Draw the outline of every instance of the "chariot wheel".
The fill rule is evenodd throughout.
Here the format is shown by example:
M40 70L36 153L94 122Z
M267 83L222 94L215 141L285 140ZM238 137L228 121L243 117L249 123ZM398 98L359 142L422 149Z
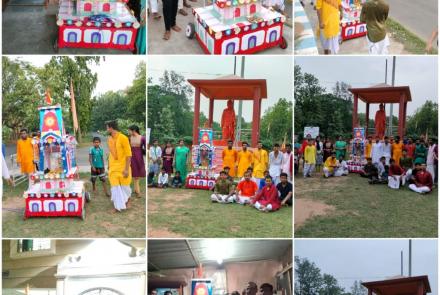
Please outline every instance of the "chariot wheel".
M186 29L185 33L187 38L189 39L193 39L193 38L195 34L195 27L194 23L188 23Z
M281 37L281 41L279 47L284 50L285 49L288 47L288 43L286 39L283 37Z
M89 203L91 200L91 196L89 192L85 192L85 194L84 194L86 202Z

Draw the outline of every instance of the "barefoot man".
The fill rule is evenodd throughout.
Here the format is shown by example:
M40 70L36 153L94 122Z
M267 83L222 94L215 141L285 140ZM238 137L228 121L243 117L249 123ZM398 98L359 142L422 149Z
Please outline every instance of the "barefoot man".
M132 179L130 165L132 153L129 141L127 137L118 131L118 129L116 121L110 121L106 123L107 132L109 136L108 141L108 145L110 153L109 158L109 180L111 188L111 199L114 205L114 212L118 212L127 209L131 192L130 184Z

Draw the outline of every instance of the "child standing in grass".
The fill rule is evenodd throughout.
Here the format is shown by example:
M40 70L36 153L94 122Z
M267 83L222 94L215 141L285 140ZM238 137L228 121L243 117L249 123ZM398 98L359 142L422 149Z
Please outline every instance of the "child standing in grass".
M91 166L91 180L93 187L93 191L96 191L96 179L99 178L102 183L103 189L106 196L111 197L107 190L106 183L106 175L104 163L104 152L101 146L101 141L99 137L93 137L93 147L90 148L89 153L89 162Z

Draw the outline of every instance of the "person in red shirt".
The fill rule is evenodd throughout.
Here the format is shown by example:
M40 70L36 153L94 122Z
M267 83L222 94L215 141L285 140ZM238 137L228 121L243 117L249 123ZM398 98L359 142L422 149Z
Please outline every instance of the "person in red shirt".
M407 157L412 158L414 159L414 155L415 149L416 147L411 138L409 138L407 144L405 144L404 149L405 149L407 153Z
M240 181L236 189L236 196L235 201L238 203L242 204L242 205L250 203L255 196L258 190L258 186L257 186L256 182L251 179L251 171L247 170L244 175L244 180Z
M281 202L278 197L278 191L276 187L272 182L272 178L269 176L265 176L266 185L257 195L251 202L254 206L257 209L264 212L274 211L278 210L281 206Z
M391 158L390 160L390 164L388 174L388 186L393 189L399 189L400 185L404 186L405 184L405 172L395 160Z
M431 192L433 184L433 180L432 176L426 169L426 164L424 163L416 162L415 167L413 174L412 181L413 183L409 185L409 189L421 194L425 194Z

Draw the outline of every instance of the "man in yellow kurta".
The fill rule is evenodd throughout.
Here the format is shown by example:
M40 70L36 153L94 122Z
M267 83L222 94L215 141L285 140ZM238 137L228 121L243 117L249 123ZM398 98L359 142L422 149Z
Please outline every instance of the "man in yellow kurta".
M259 141L257 145L257 149L253 151L253 176L256 178L264 178L264 173L268 168L268 161L269 163L268 155L267 151L262 148L262 143Z
M249 167L251 167L253 162L253 158L252 153L248 150L247 149L248 145L247 142L243 142L242 145L242 150L238 152L238 161L237 165L238 167L237 172L237 176L241 178Z
M373 146L372 137L370 136L368 136L368 140L365 146L365 158L371 158L372 156L372 144Z
M334 173L335 169L337 166L336 154L333 152L330 157L327 158L324 164L323 173L324 171L324 176L327 178L331 176L334 176Z
M317 0L316 4L316 8L318 16L319 26L319 33L324 51L324 54L337 54L339 50L339 39L340 21L342 17L342 0Z
M400 137L398 136L396 136L395 141L392 145L392 157L397 165L400 165L400 158L402 157L402 153L404 146L404 144L400 141Z
M223 168L224 170L224 167L230 167L229 174L231 177L235 177L236 173L235 169L238 156L237 157L237 152L233 147L233 142L232 140L228 140L228 146L227 148L223 150L222 154Z
M130 186L132 178L130 165L132 154L128 137L119 132L118 130L116 121L110 121L106 123L109 136L108 143L110 153L109 158L109 180L111 188L111 199L114 205L115 211L119 212L126 209L131 195L131 190Z
M16 159L17 162L20 167L21 173L26 174L29 178L29 188L31 184L30 180L30 176L34 171L35 166L34 165L34 154L32 140L28 137L26 128L25 129L20 130L20 138L17 142L17 146Z

